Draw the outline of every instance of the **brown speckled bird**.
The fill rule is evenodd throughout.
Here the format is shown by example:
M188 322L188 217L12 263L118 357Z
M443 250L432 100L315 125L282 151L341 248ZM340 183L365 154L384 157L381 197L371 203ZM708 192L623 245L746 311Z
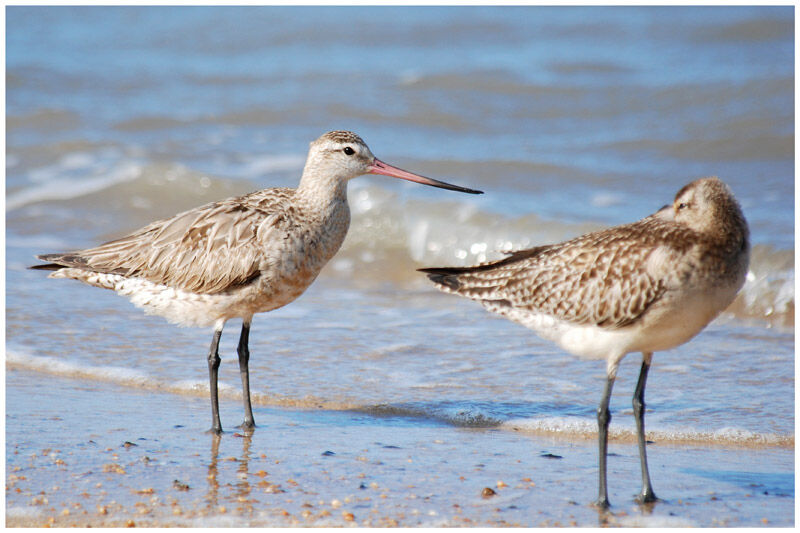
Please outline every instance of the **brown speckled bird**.
M129 235L94 248L61 254L45 254L36 257L50 263L30 268L54 271L48 277L75 279L97 287L110 289L128 298L147 313L165 317L168 321L184 326L215 326L208 359L213 432L222 433L217 398L218 345L225 322L235 317L243 320L238 352L245 413L243 428L254 428L249 389L249 330L253 314L273 310L291 302L303 293L341 246L349 227L350 215L346 191L348 180L364 174L379 174L452 190L476 194L480 192L410 173L378 160L359 136L348 131L331 131L312 142L298 189L272 188L204 205L151 224Z
M441 290L477 300L487 308L527 327L576 356L607 360L607 382L598 411L599 439L599 508L609 507L606 483L607 429L611 418L608 406L619 363L628 352L642 351L643 361L633 401L642 473L642 490L637 499L641 502L655 501L647 467L644 431L644 388L653 352L673 348L690 340L731 303L746 279L749 260L749 231L742 210L727 186L715 177L696 180L680 189L673 203L641 221L587 234L566 242L515 252L504 259L471 267L431 268L422 269Z

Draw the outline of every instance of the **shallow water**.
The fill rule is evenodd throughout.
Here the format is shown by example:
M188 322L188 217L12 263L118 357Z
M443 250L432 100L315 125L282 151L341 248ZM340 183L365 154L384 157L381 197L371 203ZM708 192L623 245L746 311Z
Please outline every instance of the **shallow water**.
M794 124L793 17L791 8L14 8L7 9L6 290L6 368L42 378L75 378L108 389L206 398L208 330L179 329L141 313L116 295L25 270L36 254L91 246L192 206L268 186L295 186L309 142L328 129L351 129L361 134L379 158L410 170L487 191L477 198L370 175L349 184L353 221L344 247L305 294L291 305L255 319L251 336L252 384L256 406L323 410L357 412L369 427L381 427L393 416L422 429L433 423L591 443L604 372L603 363L579 361L521 327L488 314L473 303L435 292L416 267L473 263L502 256L500 252L562 240L584 232L641 218L669 202L680 187L699 176L718 175L730 185L748 217L754 246L748 283L729 310L687 345L656 355L647 390L649 439L663 444L738 447L763 452L794 447ZM631 444L634 430L630 404L640 357L632 353L622 365L612 404L612 436ZM239 324L231 322L223 335L221 381L223 401L238 406L239 380L234 356ZM64 403L87 401L85 389L60 387ZM207 412L201 416L169 422L205 429ZM8 406L24 408L30 397L8 393ZM238 410L222 419L225 429L238 423Z
M229 433L220 438L197 431L195 425L205 423L205 399L142 391L103 383L11 371L7 375L7 392L14 397L41 386L35 407L24 410L18 402L8 407L6 525L101 526L190 526L197 527L310 526L563 526L738 527L751 525L790 526L793 522L794 482L792 449L774 448L759 449L756 462L752 448L708 447L653 444L648 447L659 503L642 509L633 502L638 475L636 447L611 441L609 461L611 513L599 513L587 503L595 496L596 444L485 428L460 428L433 420L386 414L377 425L374 417L362 413L289 408L254 407L260 426L252 435ZM238 415L238 404L222 402L222 417ZM82 393L64 411L62 402L76 390ZM98 396L117 400L96 403ZM487 487L496 493L484 498Z

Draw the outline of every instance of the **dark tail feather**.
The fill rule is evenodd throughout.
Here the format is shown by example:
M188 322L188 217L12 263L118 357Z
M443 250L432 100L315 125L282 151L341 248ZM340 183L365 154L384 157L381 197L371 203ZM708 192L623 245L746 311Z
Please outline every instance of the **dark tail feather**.
M508 253L507 257L500 260L485 263L478 265L463 267L439 267L418 269L418 271L426 273L431 281L437 284L448 287L450 289L456 291L461 287L460 275L464 274L488 271L534 257L549 248L551 246L540 246L524 250Z
M37 270L59 270L63 268L75 267L80 268L86 265L86 259L80 256L73 254L65 254L53 253L51 254L45 254L37 255L36 258L49 263L46 264L34 265L27 268Z
M35 265L27 267L28 269L35 270L47 270L54 271L59 270L66 267L62 265L54 263Z
M418 269L418 271L425 273L431 281L439 285L445 286L453 290L458 290L461 284L458 278L459 274L469 271L472 267L443 267L441 268L428 268Z

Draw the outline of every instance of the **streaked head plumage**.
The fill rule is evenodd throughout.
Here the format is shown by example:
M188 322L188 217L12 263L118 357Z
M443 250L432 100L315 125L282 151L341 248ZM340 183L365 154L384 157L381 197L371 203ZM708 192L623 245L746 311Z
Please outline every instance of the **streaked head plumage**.
M307 170L312 170L320 176L337 176L345 181L366 173L375 157L361 137L350 131L337 130L328 132L311 142L307 164Z
M694 181L686 185L677 193L672 207L675 221L686 225L698 232L712 235L722 232L736 231L742 233L746 239L747 231L747 225L739 204L730 189L723 181L716 177L706 177Z

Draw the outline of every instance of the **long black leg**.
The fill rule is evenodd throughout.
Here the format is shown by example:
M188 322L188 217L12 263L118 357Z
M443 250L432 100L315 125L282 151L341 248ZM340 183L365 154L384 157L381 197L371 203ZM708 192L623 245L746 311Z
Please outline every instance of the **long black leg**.
M594 505L602 509L607 509L609 506L606 477L607 467L607 454L608 428L611 418L609 407L610 398L614 383L615 377L609 376L607 379L602 399L597 411L598 429L599 457L599 489L598 498Z
M218 347L222 331L222 325L216 327L213 336L208 357L208 362L210 386L210 391L212 414L212 427L209 431L216 434L222 434L222 428L219 415L218 398L218 389L217 385L218 379L218 370L221 360L218 354Z
M254 428L255 424L251 406L249 380L249 347L248 349L250 325L249 321L244 321L242 327L241 334L237 351L239 359L239 365L242 384L245 418L240 427L246 429Z
M640 494L636 498L639 503L649 503L657 500L651 485L646 455L646 441L644 431L644 425L645 403L644 398L646 382L652 356L652 353L643 353L643 360L638 381L633 398L633 409L636 420L638 443L641 466L642 482L642 489Z

